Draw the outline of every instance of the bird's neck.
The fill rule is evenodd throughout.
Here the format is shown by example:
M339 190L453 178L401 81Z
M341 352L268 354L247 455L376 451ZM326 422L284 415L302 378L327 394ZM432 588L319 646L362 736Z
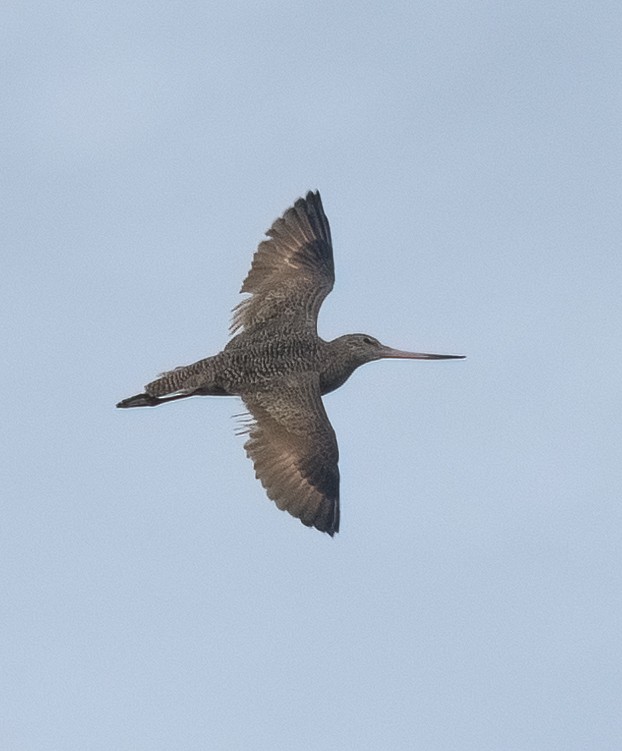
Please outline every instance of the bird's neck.
M323 352L321 357L322 365L320 376L321 393L326 394L340 387L362 363L352 359L344 348L342 342L342 337L326 342L322 341L322 348Z

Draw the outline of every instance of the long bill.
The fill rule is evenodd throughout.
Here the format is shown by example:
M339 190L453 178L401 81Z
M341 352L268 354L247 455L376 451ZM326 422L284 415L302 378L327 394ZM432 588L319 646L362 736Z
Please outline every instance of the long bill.
M459 359L463 359L467 356L459 355L455 355L437 354L412 352L400 350L389 347L384 347L380 353L380 358L409 359L434 360Z

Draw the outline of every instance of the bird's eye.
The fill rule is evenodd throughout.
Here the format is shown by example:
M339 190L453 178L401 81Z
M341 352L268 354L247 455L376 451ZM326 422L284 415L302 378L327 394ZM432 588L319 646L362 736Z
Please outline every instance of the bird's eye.
M374 344L374 340L370 337L366 336L363 337L363 342L367 344Z

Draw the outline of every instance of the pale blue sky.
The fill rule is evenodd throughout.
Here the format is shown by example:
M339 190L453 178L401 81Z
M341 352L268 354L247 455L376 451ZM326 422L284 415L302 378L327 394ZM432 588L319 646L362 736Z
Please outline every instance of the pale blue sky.
M622 748L621 401L622 10L618 2L385 2L79 2L8 2L2 6L1 227L2 418L4 430L1 515L0 748L15 751L198 751L202 749L500 751ZM386 362L365 366L325 402L341 444L342 532L333 539L306 528L268 502L235 433L236 399L194 399L144 411L113 408L159 372L209 355L225 344L230 311L263 230L298 196L319 188L333 231L337 282L319 317L323 336L365 331L396 347L468 354L464 363Z

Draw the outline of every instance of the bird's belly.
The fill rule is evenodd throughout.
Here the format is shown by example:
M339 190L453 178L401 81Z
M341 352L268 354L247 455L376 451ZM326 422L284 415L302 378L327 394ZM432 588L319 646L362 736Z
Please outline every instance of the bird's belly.
M275 340L227 349L218 380L226 390L233 393L243 391L245 388L293 374L317 370L317 349L308 343L294 340L282 342Z

